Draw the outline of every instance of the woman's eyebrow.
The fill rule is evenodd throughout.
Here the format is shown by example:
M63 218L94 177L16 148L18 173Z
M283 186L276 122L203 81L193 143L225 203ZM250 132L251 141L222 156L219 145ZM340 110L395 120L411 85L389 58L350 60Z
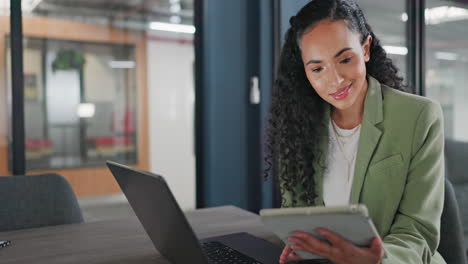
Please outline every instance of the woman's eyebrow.
M334 56L335 58L339 56L343 53L348 50L350 50L353 48L347 47L342 49ZM314 63L320 63L323 61L319 60L310 60L305 64L308 65Z

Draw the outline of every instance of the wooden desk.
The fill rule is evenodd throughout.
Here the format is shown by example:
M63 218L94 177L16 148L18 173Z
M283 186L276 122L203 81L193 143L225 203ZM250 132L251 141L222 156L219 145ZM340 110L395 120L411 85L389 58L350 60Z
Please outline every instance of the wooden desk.
M0 232L0 240L12 240L12 245L0 250L0 263L13 263L17 264L28 263L45 263L49 264L58 263L78 263L82 264L95 263L105 264L109 263L170 263L157 252L136 216L123 220L107 221L70 225L55 226L7 232ZM258 216L233 206L220 207L196 210L187 212L186 215L195 232L200 239L212 236L244 231L265 239L278 245L283 243L263 226ZM184 250L181 245L181 253Z

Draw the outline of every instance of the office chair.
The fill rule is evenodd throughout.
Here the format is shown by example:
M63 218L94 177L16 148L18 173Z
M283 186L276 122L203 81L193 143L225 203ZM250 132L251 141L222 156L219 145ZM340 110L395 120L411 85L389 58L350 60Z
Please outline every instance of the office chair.
M465 250L468 255L468 172L466 169L466 165L468 161L468 142L450 139L445 139L445 162L446 176L452 184L459 207L460 218L462 223L465 242Z
M444 207L441 220L440 241L438 251L448 264L467 264L466 253L464 243L463 230L458 208L458 206L453 187L449 180L445 177L445 196Z
M0 232L21 229L63 224L82 223L83 219L76 197L66 179L57 174L41 174L43 175L20 176L0 177Z

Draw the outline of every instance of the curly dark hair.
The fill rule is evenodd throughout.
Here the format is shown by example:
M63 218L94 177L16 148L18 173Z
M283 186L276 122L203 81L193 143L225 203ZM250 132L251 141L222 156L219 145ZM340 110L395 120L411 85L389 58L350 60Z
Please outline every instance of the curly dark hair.
M325 125L323 124L325 109L328 105L315 91L308 80L305 72L298 43L304 32L321 21L326 20L332 21L345 20L350 31L360 34L361 45L369 35L373 38L370 49L370 59L366 64L367 73L375 78L381 83L393 88L404 91L403 78L397 75L398 70L386 53L379 41L368 24L361 9L354 0L313 0L306 5L294 16L290 18L290 27L286 34L285 42L280 55L278 70L272 93L270 111L266 130L265 159L267 165L264 176L265 181L268 177L274 164L277 169L275 178L282 197L281 205L285 205L284 192L288 190L292 195L292 206L296 205L299 199L310 205L314 205L314 200L317 196L314 190L314 172L313 162L323 154L316 151L319 142L319 136ZM295 193L299 186L304 192Z

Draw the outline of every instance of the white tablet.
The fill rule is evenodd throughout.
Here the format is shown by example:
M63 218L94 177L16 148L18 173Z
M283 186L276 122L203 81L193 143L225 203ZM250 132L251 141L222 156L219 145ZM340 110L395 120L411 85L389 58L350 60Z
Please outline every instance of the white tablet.
M324 228L340 235L357 246L364 247L369 247L373 239L378 235L377 231L368 215L367 207L364 205L350 205L348 206L341 206L327 207L323 206L311 207L268 209L260 210L260 215L263 223L285 243L289 245L288 237L292 236L294 231L298 230L309 233L321 240L325 239L315 231L319 228ZM318 259L323 257L299 250L295 250L298 255L304 259Z

